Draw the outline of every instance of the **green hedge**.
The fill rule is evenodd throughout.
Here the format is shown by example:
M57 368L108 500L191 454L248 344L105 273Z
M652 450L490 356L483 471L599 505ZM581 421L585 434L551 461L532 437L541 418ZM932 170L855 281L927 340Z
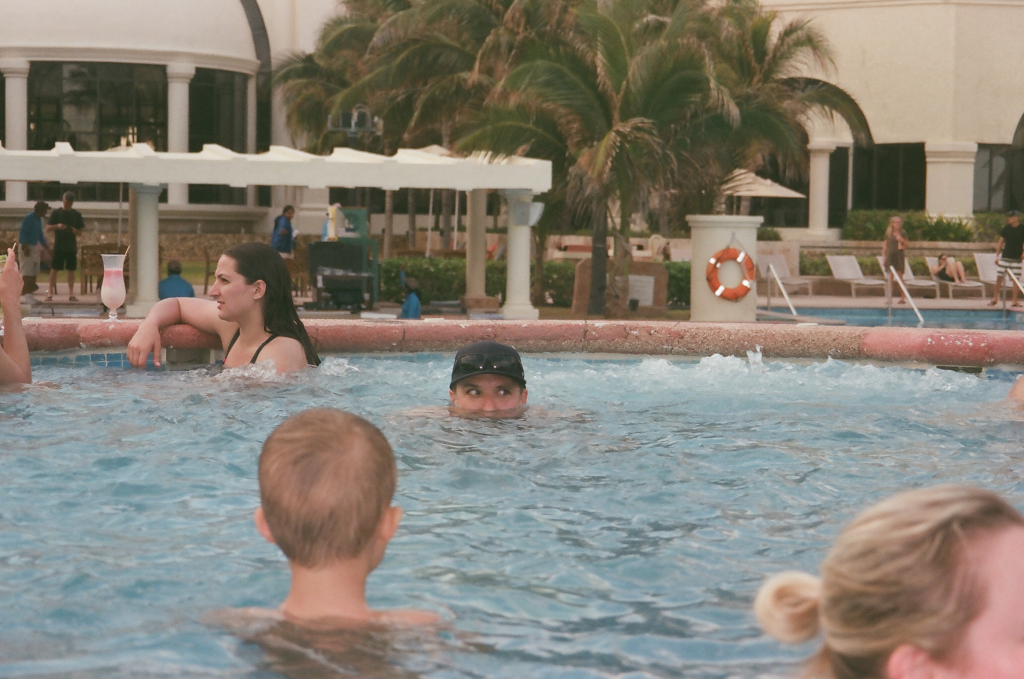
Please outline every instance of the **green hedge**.
M911 241L975 242L976 237L975 232L970 223L955 219L948 219L943 217L931 218L923 212L905 212L881 210L853 210L848 212L842 231L842 239L847 240L878 241L883 239L890 217L897 215L903 216L904 222L904 230Z
M395 258L381 262L381 301L401 302L404 297L399 285L399 270L403 265L407 275L419 281L421 302L456 300L465 293L465 261L461 259L417 258L407 259ZM545 291L550 294L556 307L571 307L575 282L576 261L549 261L544 264L545 276ZM690 262L665 262L668 273L668 303L672 306L688 306L690 302ZM506 283L506 261L487 261L485 288L488 295L504 294Z

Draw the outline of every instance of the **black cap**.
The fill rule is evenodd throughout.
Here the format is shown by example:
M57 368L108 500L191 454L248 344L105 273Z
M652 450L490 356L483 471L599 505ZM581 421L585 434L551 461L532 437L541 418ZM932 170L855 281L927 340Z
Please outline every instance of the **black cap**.
M1007 214L1008 217L1018 216L1019 217L1020 216L1020 212L1016 210L1010 210Z
M456 355L453 368L450 389L454 389L457 382L474 375L493 374L507 377L518 383L522 388L526 388L525 376L519 353L513 347L490 341L480 341L461 348Z

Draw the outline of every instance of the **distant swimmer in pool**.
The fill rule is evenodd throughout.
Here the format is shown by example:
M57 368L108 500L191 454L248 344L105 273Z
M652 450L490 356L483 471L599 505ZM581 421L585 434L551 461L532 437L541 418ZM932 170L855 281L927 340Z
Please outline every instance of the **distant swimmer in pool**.
M843 530L820 566L821 577L799 572L781 573L765 582L753 603L759 623L767 633L783 642L801 643L822 635L824 642L802 676L831 679L1018 679L1024 675L1024 538L1024 518L1012 506L990 491L962 486L943 486L901 493L862 512Z
M21 317L20 299L23 285L23 280L18 268L13 248L6 251L6 260L0 272L0 308L3 312L3 320L4 333L0 350L0 385L31 383L32 377L30 356Z
M525 413L528 394L524 371L519 353L512 347L491 341L481 341L463 347L456 353L449 390L451 413L457 415L470 415L492 417L514 417Z
M291 276L279 253L264 243L243 243L226 250L217 264L214 283L209 292L214 301L188 298L171 298L158 302L140 325L128 348L128 359L134 367L144 367L149 355L153 354L155 365L160 366L160 331L168 326L183 323L207 333L218 335L225 349L224 367L231 368L272 360L278 373L296 371L308 365L318 366L320 361L303 324L297 314L291 295Z
M367 605L365 590L368 575L379 565L402 517L402 509L391 504L397 481L396 461L388 441L374 425L350 413L325 408L309 410L288 418L271 433L264 445L257 465L261 505L253 516L258 531L266 540L277 545L287 557L291 574L291 588L278 610L250 609L234 611L234 620L260 618L280 619L321 629L364 626L369 624L404 626L427 625L442 622L435 613L408 609L377 611ZM213 617L230 626L232 619L223 612Z

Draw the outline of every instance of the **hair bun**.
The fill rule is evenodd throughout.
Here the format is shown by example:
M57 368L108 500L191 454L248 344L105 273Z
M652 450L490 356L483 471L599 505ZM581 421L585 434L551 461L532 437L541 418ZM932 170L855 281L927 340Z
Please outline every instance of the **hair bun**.
M806 641L816 636L820 630L819 612L822 586L820 578L802 572L787 571L769 578L761 587L754 601L754 612L761 627L770 636L787 643L798 643Z

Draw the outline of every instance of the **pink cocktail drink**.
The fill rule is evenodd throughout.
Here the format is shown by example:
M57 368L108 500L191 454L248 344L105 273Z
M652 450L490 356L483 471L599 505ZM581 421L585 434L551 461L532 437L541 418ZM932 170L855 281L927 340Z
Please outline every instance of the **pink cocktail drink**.
M109 255L102 255L104 263L104 276L101 291L101 301L109 310L109 318L114 321L117 317L117 310L124 302L126 298L123 269L125 255Z

